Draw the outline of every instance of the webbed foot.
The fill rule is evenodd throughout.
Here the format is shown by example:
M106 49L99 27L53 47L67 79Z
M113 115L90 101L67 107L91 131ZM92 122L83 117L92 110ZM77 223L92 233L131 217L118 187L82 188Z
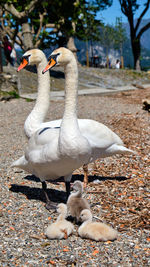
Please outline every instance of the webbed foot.
M46 209L48 210L55 209L56 210L58 203L52 202L53 201L48 201L45 206Z

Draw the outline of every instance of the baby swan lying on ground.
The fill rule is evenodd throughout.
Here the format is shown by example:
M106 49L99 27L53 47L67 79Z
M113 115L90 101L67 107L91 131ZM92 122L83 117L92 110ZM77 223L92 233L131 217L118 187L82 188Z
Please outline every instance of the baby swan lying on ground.
M45 235L50 239L63 239L63 238L67 239L70 234L71 236L71 234L74 229L74 228L73 224L65 219L67 216L67 205L60 203L59 205L58 203L57 211L59 214L59 215L55 223L53 223L50 225L48 227L45 232Z
M81 181L78 180L74 182L72 187L75 192L71 193L71 194L68 199L67 204L68 210L71 216L75 217L77 222L79 221L80 214L82 210L86 209L90 210L90 207L86 199L82 198L83 186Z
M78 234L83 238L86 238L91 239L97 241L104 241L113 240L117 239L118 233L118 232L111 227L103 223L96 222L92 222L92 214L90 210L86 209L84 211L83 209L80 215L80 218L83 223L82 224L79 228L78 230Z

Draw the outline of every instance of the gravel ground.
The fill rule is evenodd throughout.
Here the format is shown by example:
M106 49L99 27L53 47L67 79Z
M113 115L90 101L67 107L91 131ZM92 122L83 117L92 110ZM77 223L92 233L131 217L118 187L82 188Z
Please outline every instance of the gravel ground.
M142 109L142 99L148 97L150 92L150 88L133 91L120 93L109 96L79 96L79 111L78 113L80 118L91 118L100 121L108 126L113 130L122 138L126 145L137 152L137 155L121 157L117 156L96 161L96 169L92 163L89 167L89 183L84 192L85 196L93 206L92 210L94 215L111 225L119 231L119 235L118 240L111 242L96 242L89 240L81 239L76 232L66 240L49 240L45 238L44 231L49 223L53 222L57 216L54 212L46 210L44 199L41 193L41 184L37 178L27 174L23 171L9 168L11 163L23 154L27 141L24 135L23 129L24 121L34 104L34 102L27 102L22 99L14 99L8 102L0 102L1 131L0 135L1 151L1 193L0 216L1 237L0 266L7 266L95 266L150 266L149 249L149 225L150 219L149 214L148 199L150 171L149 166L150 161L149 157L150 153L149 132L150 132L149 113ZM62 202L65 195L65 189L63 181L48 184L49 190L53 199ZM62 115L64 104L62 99L51 103L48 119L53 119L60 118ZM73 180L83 180L83 174L82 167L74 172ZM75 228L77 231L78 227L76 224Z

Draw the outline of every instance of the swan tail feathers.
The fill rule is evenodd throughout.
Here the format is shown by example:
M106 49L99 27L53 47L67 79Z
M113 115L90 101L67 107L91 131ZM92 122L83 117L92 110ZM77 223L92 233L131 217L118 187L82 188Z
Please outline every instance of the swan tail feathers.
M138 153L134 151L123 146L122 145L121 152L124 154L136 154Z
M122 145L118 145L114 144L111 146L111 151L109 152L113 151L111 152L115 152L115 154L136 154L138 153L134 151L130 149L129 149L126 147Z
M22 169L26 171L29 171L28 161L26 160L24 156L21 157L17 160L12 163L11 166L12 167L17 167Z

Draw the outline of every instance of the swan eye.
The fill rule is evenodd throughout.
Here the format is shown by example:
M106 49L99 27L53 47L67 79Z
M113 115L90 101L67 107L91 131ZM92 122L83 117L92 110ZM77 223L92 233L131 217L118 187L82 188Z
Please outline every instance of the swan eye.
M57 64L57 58L59 54L60 56L60 53L58 53L56 54L50 55L48 59L48 63L44 70L42 72L43 74L52 68Z
M59 54L60 56L60 53L58 53L56 54L50 55L48 59L50 61L53 59L57 64L57 58Z
M26 55L28 56L23 56L20 60L21 64L24 60L25 59L28 63L29 59L29 57L32 55Z

